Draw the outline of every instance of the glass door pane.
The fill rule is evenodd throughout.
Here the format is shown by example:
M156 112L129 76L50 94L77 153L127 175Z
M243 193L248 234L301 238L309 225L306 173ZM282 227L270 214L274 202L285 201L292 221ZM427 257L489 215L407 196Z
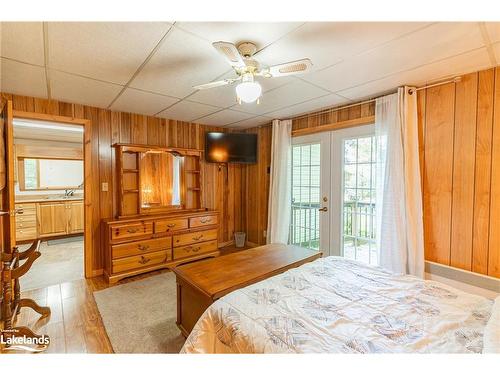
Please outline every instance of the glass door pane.
M375 239L375 194L376 190L375 177L375 140L373 136L363 136L343 140L343 153L342 168L343 174L342 197L342 249L344 257L362 261L369 264L378 265L378 254Z
M319 217L321 205L320 198L321 194L320 179L320 169L321 147L321 143L314 143L310 144L298 144L292 146L292 172L291 185L292 191L290 237L289 243L308 248L318 250L320 249L320 217Z

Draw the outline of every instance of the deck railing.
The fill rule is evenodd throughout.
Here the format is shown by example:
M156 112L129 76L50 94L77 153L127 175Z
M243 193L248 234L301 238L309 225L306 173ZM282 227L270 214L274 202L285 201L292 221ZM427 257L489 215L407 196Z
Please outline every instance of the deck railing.
M318 248L319 244L319 216L318 209L321 207L319 203L300 203L293 202L291 208L290 243L306 247ZM359 239L370 241L375 241L375 204L357 201L344 201L343 218L343 235Z

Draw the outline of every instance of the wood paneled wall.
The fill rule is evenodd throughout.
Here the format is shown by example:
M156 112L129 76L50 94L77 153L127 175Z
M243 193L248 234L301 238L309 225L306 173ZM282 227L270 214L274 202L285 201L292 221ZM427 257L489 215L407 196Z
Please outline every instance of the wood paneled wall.
M143 144L150 145L204 149L204 131L224 131L224 129L186 122L162 119L141 115L113 111L82 105L2 93L0 98L12 100L14 110L87 119L91 121L92 131L91 147L92 151L92 175L96 177L96 182L92 187L93 203L92 207L93 223L93 270L97 273L102 269L103 263L99 225L102 219L113 218L117 211L114 181L115 163L111 145L115 143ZM242 196L241 179L243 167L236 165L232 165L219 171L217 164L203 163L204 179L204 198L206 208L219 210L221 216L220 241L225 242L233 240L233 232L242 229L243 214L240 209ZM101 191L100 187L103 182L108 182L109 188L107 192Z
M462 81L418 91L418 107L423 199L424 207L425 254L427 260L500 278L500 72L498 68L465 75ZM91 120L94 137L92 141L93 161L92 174L99 177L99 185L95 184L93 193L99 200L93 205L94 231L94 270L102 268L100 234L97 226L101 219L111 217L117 212L112 180L114 169L111 146L115 142L204 149L204 132L224 130L220 128L106 110L80 105L14 95L2 94L4 98L12 99L16 110L85 118ZM264 244L267 221L271 150L271 128L269 124L246 131L258 134L259 150L258 163L253 165L230 164L221 168L215 164L204 163L204 191L205 207L220 210L222 223L220 233L221 241L232 241L234 231L245 230L249 243ZM324 111L293 119L293 130L296 135L357 125L374 116L374 104L370 103L339 110ZM110 182L109 192L100 192L101 182Z
M421 165L424 212L425 256L427 260L494 277L500 277L500 67L465 75L461 81L418 91L419 144ZM267 214L269 175L267 169L270 163L271 130L269 125L247 130L259 134L259 164L245 167L246 189L243 195L246 202L246 220L243 225L248 234L249 241L259 244L265 243L263 232L267 226ZM294 135L359 125L356 121L374 116L374 103L351 107L338 111L334 109L293 119Z
M242 176L243 198L242 210L245 214L242 226L247 234L247 241L253 244L261 245L266 243L266 238L263 233L267 228L268 202L269 192L270 176L269 169L271 161L271 147L272 129L270 125L266 125L260 127L247 130L248 133L256 133L258 138L258 159L256 164L248 165L244 166L244 172Z
M419 91L419 124L422 137L420 147L422 164L425 244L425 256L427 260L495 277L500 277L500 68L495 68L470 74L463 76L461 82L448 84Z

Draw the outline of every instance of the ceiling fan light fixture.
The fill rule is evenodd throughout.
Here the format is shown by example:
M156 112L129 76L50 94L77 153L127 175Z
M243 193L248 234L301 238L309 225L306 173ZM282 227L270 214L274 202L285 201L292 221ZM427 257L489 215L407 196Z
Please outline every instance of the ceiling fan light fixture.
M244 74L241 82L236 87L236 92L238 99L238 101L242 101L246 103L250 103L254 102L259 99L262 93L262 89L261 85L257 82L255 82L252 74Z

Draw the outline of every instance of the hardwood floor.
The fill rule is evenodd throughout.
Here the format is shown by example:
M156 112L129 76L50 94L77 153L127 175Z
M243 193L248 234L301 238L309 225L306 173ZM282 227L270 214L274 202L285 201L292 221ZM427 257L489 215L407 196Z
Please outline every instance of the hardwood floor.
M91 279L71 281L38 289L23 292L22 297L31 298L40 304L51 308L51 316L45 319L39 319L39 315L27 308L23 308L17 319L16 325L29 327L39 334L48 334L51 339L51 344L45 353L114 353L105 329L93 295L94 291L109 288L103 277L97 277ZM170 271L165 269L121 280L114 285L124 284ZM241 250L232 246L221 249L221 256Z

